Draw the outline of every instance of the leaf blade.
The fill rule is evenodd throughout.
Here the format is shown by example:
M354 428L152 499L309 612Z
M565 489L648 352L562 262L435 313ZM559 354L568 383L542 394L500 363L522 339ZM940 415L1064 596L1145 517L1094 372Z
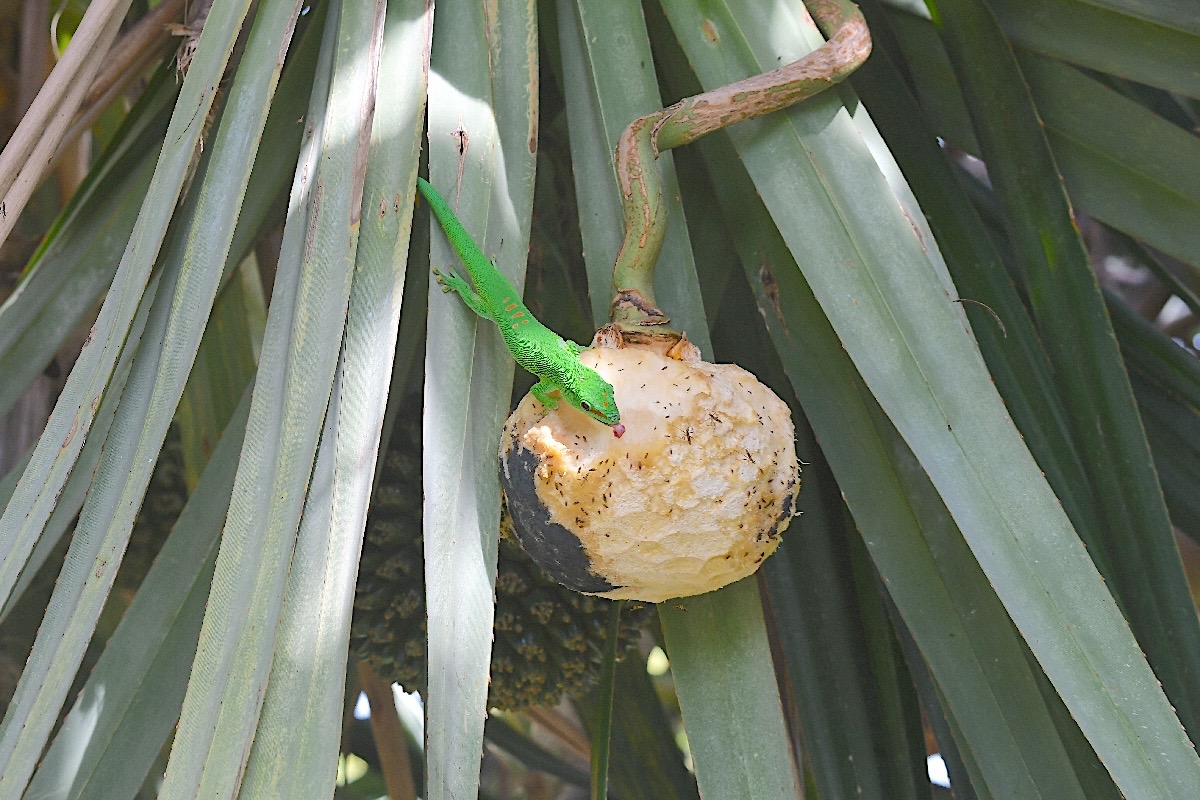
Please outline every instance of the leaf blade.
M363 217L339 369L288 576L270 680L241 791L248 796L280 797L333 794L336 775L352 603L361 547L396 344L424 106L428 46L433 14L424 0L388 5L386 22L378 20L382 41L378 82L391 90L377 99L372 126L372 140L363 195ZM365 34L362 24L353 36Z
M791 383L820 441L872 559L946 698L947 707L978 752L981 791L989 788L999 796L1084 798L1042 701L1017 636L941 502L894 429L880 411L805 282L744 170L739 170L732 146L715 136L698 144L717 182L726 189L717 197L730 227L740 232L735 239L743 266Z
M973 1L937 0L935 20L961 83L1012 243L1023 266L1033 315L1043 334L1075 439L1095 489L1095 499L1109 534L1098 540L1107 552L1116 591L1139 641L1185 727L1195 735L1200 729L1200 699L1191 676L1200 664L1200 630L1141 421L1109 317L1039 120L1010 47L986 7Z
M490 658L500 499L497 453L511 394L514 365L494 324L478 319L455 298L430 284L426 360L425 374L423 436L425 589L429 631L426 772L427 796L433 800L477 795ZM519 290L523 285L532 204L536 117L536 16L530 2L515 2L482 9L468 5L441 5L435 19L428 110L430 180L442 193L485 253L496 255L495 264ZM435 222L431 220L430 263L453 264L456 258Z
M1200 762L1053 494L1012 427L957 308L947 298L909 224L889 207L832 205L815 187L842 186L846 195L887 201L890 194L852 131L843 126L829 98L819 98L794 111L730 133L774 217L841 340L886 412L925 467L1007 609L1120 785L1159 796L1171 785L1178 791L1200 771ZM757 59L739 53L743 65L730 74L724 64L701 68L701 54L691 56L704 86L720 85L794 56L760 40ZM771 30L778 42L780 24L748 23L749 12L713 24L721 38ZM665 3L686 50L694 53L687 32L699 29L680 3ZM1169 750L1170 757L1146 752L1149 740ZM1129 723L1134 711L1153 733ZM802 220L793 211L798 205L806 210ZM864 261L863 252L879 254Z
M283 586L335 372L349 294L361 193L371 83L361 76L370 66L355 46L339 46L340 14L374 17L370 10L332 6L322 29L323 39L310 106L308 133L293 189L290 218L285 233L248 425L199 646L161 796L172 798L214 793L223 796L236 793L258 719L272 656ZM264 6L258 13L299 11L297 5L285 1ZM339 91L328 92L335 75Z
M114 796L131 796L138 790L174 726L183 698L186 677L198 636L223 519L228 502L249 406L248 393L221 438L206 470L125 615L43 759L27 790L31 796L67 799L89 796L99 785ZM82 752L74 748L85 741Z
M0 520L0 596L7 600L13 585L79 455L128 334L162 243L221 77L249 5L245 0L220 0L209 15L209 46L198 53L184 82L167 130L167 145L162 149L144 202L117 272L89 339L80 354L35 451Z

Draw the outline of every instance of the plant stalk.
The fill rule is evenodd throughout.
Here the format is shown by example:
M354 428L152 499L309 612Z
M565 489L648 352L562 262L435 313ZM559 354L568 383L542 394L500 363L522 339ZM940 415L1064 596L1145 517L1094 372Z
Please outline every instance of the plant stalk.
M612 713L616 668L616 659L620 614L625 601L616 601L611 604L605 639L602 667L596 694L595 719L592 732L591 753L591 800L606 800L608 772L611 738Z
M662 179L657 159L661 152L689 143L713 131L786 108L842 81L865 61L871 50L871 36L860 10L848 0L806 0L807 8L829 39L824 45L786 66L685 99L669 107L633 120L620 137L614 157L622 200L625 234L613 271L614 296L609 318L624 330L633 331L668 324L669 319L656 305L653 286L653 272L665 234L667 217L663 202Z

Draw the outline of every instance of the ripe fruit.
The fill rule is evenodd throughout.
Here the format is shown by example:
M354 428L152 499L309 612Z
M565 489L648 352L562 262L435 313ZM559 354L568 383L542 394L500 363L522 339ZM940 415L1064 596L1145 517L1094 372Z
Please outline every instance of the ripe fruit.
M793 515L799 475L790 410L772 391L739 366L701 362L697 349L684 340L669 348L657 343L593 348L580 357L613 385L626 432L620 438L563 402L552 412L528 395L508 420L501 445L501 476L519 540L536 562L565 585L588 594L655 602L712 591L753 573L775 547Z

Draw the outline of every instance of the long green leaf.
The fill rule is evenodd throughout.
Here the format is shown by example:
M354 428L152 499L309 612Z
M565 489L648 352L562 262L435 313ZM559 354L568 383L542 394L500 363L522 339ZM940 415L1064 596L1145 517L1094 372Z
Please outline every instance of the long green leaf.
M0 728L0 797L18 797L29 778L57 718L115 573L116 565L106 577L108 560L101 558L99 537L74 537L67 553L60 580L56 583L32 649ZM161 332L161 323L165 317L163 295L157 292L159 279L152 278L135 317L131 322L131 331L139 336L148 328L154 333ZM121 353L112 377L114 385L127 386L135 369L136 355L131 350ZM118 404L95 417L107 436L122 434L117 424ZM75 501L84 502L83 493L85 482L67 482L74 491L67 512L76 509ZM102 443L95 452L93 464L103 459L105 447ZM70 519L63 514L58 521L62 529L69 525ZM177 270L168 270L165 276L169 284L177 275ZM82 616L74 613L81 603L87 607ZM32 582L35 572L27 568L25 573Z
M334 377L347 306L361 200L371 92L358 46L341 46L340 25L362 11L334 6L329 9L308 116L309 132L296 175L255 390L247 429L214 578L214 585L162 792L162 797L231 796L237 791L255 730L271 664L285 578ZM329 92L330 81L337 82L338 92Z
M591 744L590 763L591 778L590 785L592 800L606 800L608 796L610 754L611 754L613 711L613 696L616 680L616 667L617 645L620 629L620 617L623 600L609 605L604 645L601 656L602 662L600 675L592 695L592 718L589 724Z
M919 736L913 742L912 730L920 731L920 720L907 671L892 652L890 627L879 619L880 606L872 583L856 587L849 548L853 534L827 464L805 467L805 492L809 498L798 506L805 523L803 536L786 537L780 551L765 566L796 697L813 775L822 797L853 798L861 795L895 798L929 797L924 752ZM874 668L867 657L876 655Z
M1200 235L1194 222L1200 215L1200 140L1193 133L1169 123L1140 104L1112 90L1076 68L1037 54L1021 52L1019 61L1058 164L1063 172L1072 201L1095 217L1156 248L1191 263L1200 271Z
M970 302L966 305L990 371L1016 424L1103 573L1112 573L1100 541L1106 532L1090 500L1091 486L1069 434L1065 411L1054 389L1048 358L1006 270L1007 251L996 249L1005 240L985 225L955 177L912 96L887 54L900 54L899 48L889 47L891 29L874 1L863 5L878 45L876 55L854 77L853 83L881 125L909 181L917 191L956 281ZM1037 676L1046 704L1089 797L1113 796L1116 792L1074 721L1043 676Z
M256 259L247 258L238 265L233 276L219 292L198 350L193 368L181 397L175 420L179 428L185 480L190 487L195 485L214 450L217 441L257 367L256 356L260 348L266 312Z
M126 345L130 326L162 244L221 77L249 5L248 0L216 0L205 27L207 47L198 50L183 84L143 206L108 294L26 470L0 521L0 598L7 599L18 574L49 515L87 437L121 349Z
M500 505L496 452L511 393L513 367L497 328L430 285L423 434L425 584L429 634L427 719L427 796L433 800L477 795L494 610L493 603ZM442 4L435 19L429 99L429 165L431 182L441 190L474 238L518 289L523 286L533 194L536 141L536 17L531 1L502 3L484 9L473 4ZM436 265L454 264L455 257L441 231L431 234L430 261Z
M1173 27L1155 21L1152 15L1137 15L1114 10L1115 3L1104 3L1093 0L1043 0L1035 4L1014 0L993 0L992 4L1006 34L1022 47L1089 68L1200 99L1200 32L1197 28L1193 10L1190 25L1186 15L1171 15L1179 24ZM1160 18L1168 13L1165 7L1158 10Z
M429 228L423 224L410 227L409 246L405 258L406 270L399 328L387 407L385 410L381 441L390 441L396 417L399 413L405 397L423 382L423 376L426 322L428 309L428 287L431 274L429 264ZM376 483L379 477L380 462L376 463Z
M843 518L844 531L849 544L849 554L864 632L868 643L868 656L878 704L879 724L875 734L876 746L885 752L880 760L889 765L887 780L894 788L894 796L929 797L930 786L923 720L911 668L905 662L895 629L895 618L888 615L886 588L881 582L864 542L851 528L849 518ZM1009 631L1010 642L1017 637Z
M929 124L946 143L976 155L980 150L958 83L958 79L937 33L922 2L918 3L921 14L893 8L895 4L887 0L867 1L863 5L868 11L873 33L891 47L891 59L903 70L911 91L919 100ZM880 5L887 5L887 13L870 12Z
M114 368L109 390L102 401L93 426L93 433L81 451L76 468L68 479L42 533L21 572L7 603L0 614L0 618L6 618L15 608L46 562L58 548L63 534L70 530L83 504L115 415L121 394L127 381L134 354L133 349L125 349ZM152 302L156 295L159 279L154 275L148 285L143 305L130 328L140 337ZM2 500L8 501L20 473L4 478L8 494Z
M1072 202L1091 215L1195 266L1200 258L1200 241L1191 222L1200 211L1200 185L1194 176L1200 159L1200 143L1192 134L1072 66L1025 49L1016 50ZM898 44L925 108L939 134L976 155L979 149L953 70L930 22L898 11L886 17L896 27Z
M1197 78L1197 42L1200 38L1200 26L1192 9L1187 13L1179 10L1180 4L1126 0L1045 0L1037 3L1025 3L1018 0L995 0L992 5L1008 36L1023 49L1094 70L1193 97L1200 88ZM881 0L895 9L898 17L928 22L929 13L922 0Z
M960 293L989 369L1021 434L1084 541L1089 544L1102 574L1112 573L1098 542L1104 531L1093 503L1091 484L1071 436L1065 408L1055 389L1050 361L986 226L959 185L930 127L923 123L920 108L886 52L879 52L853 78L853 83L879 123L908 180L918 194ZM862 5L876 37L887 43L891 33L887 19L872 0ZM941 49L935 37L931 45Z
M1077 443L1091 478L1108 533L1104 540L1117 591L1139 641L1185 727L1195 735L1200 732L1200 693L1193 678L1200 667L1200 629L1141 422L1108 316L1044 134L1012 52L987 8L977 0L940 0L931 6L951 60L955 64L1012 242L1024 268L1032 312L1044 336Z
M131 796L162 753L162 746L177 721L212 576L212 563L227 507L249 403L248 385L253 379L255 363L235 357L218 365L203 357L205 351L219 350L230 355L251 351L256 332L235 285L229 285L219 298L191 378L209 372L207 386L221 383L228 392L241 391L228 407L221 393L193 398L195 418L178 422L181 429L193 428L194 437L208 444L193 457L200 472L219 449L223 472L196 476L189 502L200 506L185 510L143 584L146 593L137 595L121 625L110 640L84 691L85 704L77 704L46 756L28 791L35 796L40 789L88 793L102 786L114 799ZM180 608L178 588L191 586L185 608ZM273 109L294 119L284 102ZM314 58L307 58L307 77L310 81ZM213 481L223 484L218 498L214 496ZM182 443L186 463L189 447L186 435ZM306 60L302 55L292 60L293 66Z
M1156 466L1160 475L1173 523L1194 541L1200 543L1200 498L1194 488L1200 483L1200 412L1186 406L1163 391L1161 387L1135 373L1131 378L1153 451Z
M613 718L610 766L610 793L624 800L690 800L698 797L695 779L688 772L656 690L646 671L646 660L635 654L628 654L617 664L616 689L613 699ZM592 728L594 717L587 703L581 702L576 706L586 727Z
M1200 9L1188 0L1083 0L1090 5L1174 29L1200 35Z
M334 790L341 728L351 613L363 534L395 353L423 117L428 65L425 60L432 31L432 8L422 0L389 3L385 28L382 2L374 7L378 17L373 24L366 5L353 26L344 25L344 47L361 41L367 80L389 88L376 98L362 205L363 214L340 363L285 589L274 662L242 789L246 797L330 796ZM378 75L370 74L372 59L378 62Z
M1195 490L1200 473L1200 365L1194 357L1152 325L1136 315L1117 298L1108 296L1108 305L1125 360L1131 371L1131 381L1150 444L1173 524L1195 540L1200 540L1200 496Z
M949 708L977 752L982 788L992 787L999 796L1062 798L1084 796L1041 697L1015 630L944 507L897 434L874 403L800 273L761 201L754 198L753 189L731 146L718 135L697 143L716 182L725 190L717 197L730 228L740 232L734 241L789 378L816 433L878 571L943 690ZM799 535L790 529L785 540Z
M788 747L788 739L773 670L761 668L772 664L757 582L749 577L715 592L659 605L659 612L692 754L701 795L707 798L793 798L799 793ZM721 676L730 682L719 686ZM756 663L760 669L746 668Z
M1166 501L1171 512L1175 524L1196 518L1192 510L1197 507L1192 476L1196 474L1198 465L1194 455L1189 418L1196 403L1184 405L1174 398L1165 396L1169 392L1196 399L1198 372L1195 360L1142 319L1130 328L1122 322L1135 322L1134 312L1110 297L1108 306L1126 358L1139 407L1157 466ZM1016 275L1015 257L1001 227L999 212L994 195L975 178L961 173L962 182L974 204L983 215L992 241L998 245L1008 270ZM1164 402L1143 407L1141 390L1149 387L1139 385L1137 370L1142 370L1154 386L1149 388ZM1104 557L1104 551L1099 544L1092 551L1094 560L1100 562ZM1139 342L1152 344L1149 348L1139 346ZM1190 525L1192 531L1200 526Z
M818 98L791 112L729 132L784 237L857 369L929 476L1007 610L1120 786L1138 796L1169 796L1200 780L1200 763L1114 603L1061 508L1010 421L968 330L961 310L949 297L909 221L900 213L882 176L833 98ZM665 3L671 22L706 88L759 72L810 48L794 27L787 37L777 7L757 4L708 11L703 19L684 3ZM722 45L718 54L693 35L703 24Z
M227 509L249 404L248 393L216 447L208 466L130 606L30 782L26 796L52 800L83 798L129 798L135 795L176 724L208 594L224 516Z
M1122 352L1131 371L1139 372L1162 387L1189 408L1200 410L1200 361L1159 329L1138 315L1113 294L1106 292L1105 299Z
M936 741L938 753L945 765L955 800L991 800L994 796L969 747L960 751L958 742L963 740L963 729L955 723L953 715L948 712L945 696L939 691L930 671L922 659L922 654L902 620L897 619L895 627L900 647L910 665L916 688L926 712L929 727Z
M150 314L146 338L141 341L89 494L82 510L63 573L54 594L20 690L21 710L11 715L5 733L20 731L20 743L14 743L14 763L0 779L0 793L8 780L21 782L36 755L70 684L122 558L135 517L198 348L222 274L261 133L299 9L299 2L279 2L263 8L250 35L248 49L230 89L230 112L223 117L194 205L189 204L190 224L182 249L170 249L161 293ZM39 719L35 727L22 722L21 712Z
M844 503L812 435L796 407L797 447L804 464L803 489L796 503L803 528L790 529L776 554L762 566L772 595L769 616L774 618L798 718L807 766L822 798L851 798L860 796L915 797L926 784L923 744L913 749L898 703L899 689L888 684L891 633L886 629L877 642L866 637L874 585L861 601L855 592ZM718 310L709 306L716 358L746 367L782 397L794 395L763 326L753 295L741 272L738 249L756 236L743 225L735 237L722 219L720 206L742 200L713 203L708 198L721 197L698 162L698 151L686 148L674 153L684 191L683 200L702 275L728 274L720 290L707 290L704 297L720 303ZM675 46L666 18L648 9L647 19L655 38L657 64L674 97L699 92L682 53ZM880 674L874 676L866 654L881 645L889 652L879 660ZM721 181L725 193L751 190L743 173L739 181ZM726 141L715 143L734 159ZM919 715L914 705L911 709L919 733Z
M283 76L263 134L264 140L274 144L258 154L239 212L224 276L230 277L230 265L241 261L271 210L284 185L286 173L298 152L301 127L295 123L305 107L301 87L311 82L317 44L315 40L291 58ZM4 613L10 610L13 599L18 598L79 512L124 386L133 350L125 348L88 439L37 544L29 557ZM193 450L207 458L215 445L215 438L192 447L188 441L189 431L206 428L215 435L223 429L224 419L195 419L189 416L212 401L210 397L191 403L186 388L180 404L180 418L184 421L185 463ZM257 345L253 342L243 350L237 333L228 350L215 342L206 348L210 370L194 370L188 382L200 380L206 388L211 370L219 370L230 378L231 372L248 365L239 362L238 353L251 353ZM221 387L227 396L227 415L239 400L243 385L239 377ZM167 258L180 258L190 243L176 235L170 240ZM229 333L220 315L210 321L205 338L215 338ZM206 347L202 345L198 354L200 361L205 359ZM64 226L74 218L66 215ZM54 252L54 238L48 251ZM152 286L157 286L157 278L152 278ZM81 312L63 310L69 315ZM81 209L74 215L85 216ZM204 466L201 459L194 466Z

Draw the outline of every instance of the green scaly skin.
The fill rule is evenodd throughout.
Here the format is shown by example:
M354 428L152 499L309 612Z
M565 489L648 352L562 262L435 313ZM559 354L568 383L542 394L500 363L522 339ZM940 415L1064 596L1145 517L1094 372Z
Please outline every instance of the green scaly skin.
M475 288L453 271L434 269L434 275L445 292L456 291L469 308L482 317L496 323L510 352L518 364L540 379L530 391L546 408L555 409L561 399L593 419L612 428L618 438L624 433L612 386L595 371L581 362L579 355L585 348L577 343L565 340L538 321L521 301L521 296L502 273L484 256L441 195L426 180L417 177L417 188L428 203L454 249L466 267Z

